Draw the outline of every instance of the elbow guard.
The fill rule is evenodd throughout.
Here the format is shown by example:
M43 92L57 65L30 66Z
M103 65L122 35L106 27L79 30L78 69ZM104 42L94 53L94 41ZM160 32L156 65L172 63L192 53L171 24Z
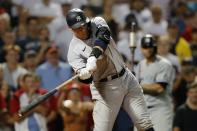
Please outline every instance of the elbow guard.
M111 35L109 30L108 27L103 27L105 26L101 27L100 27L96 33L96 38L97 38L94 44L94 46L98 46L102 48L104 51L106 49L108 44L109 44L110 40L110 35Z
M95 40L93 49L90 55L91 56L95 56L97 58L102 55L104 51L107 47L110 41L110 32L108 28L109 27L103 27L105 26L101 27L97 30L96 35L96 40Z

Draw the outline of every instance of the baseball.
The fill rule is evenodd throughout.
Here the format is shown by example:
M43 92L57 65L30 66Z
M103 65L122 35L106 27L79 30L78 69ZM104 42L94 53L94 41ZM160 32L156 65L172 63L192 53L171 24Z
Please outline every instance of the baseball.
M63 102L63 106L65 107L69 107L74 103L70 100L66 100L64 101Z

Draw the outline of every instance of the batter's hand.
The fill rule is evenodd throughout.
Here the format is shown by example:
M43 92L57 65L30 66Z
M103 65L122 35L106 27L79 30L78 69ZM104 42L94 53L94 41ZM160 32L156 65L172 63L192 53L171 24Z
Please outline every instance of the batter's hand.
M79 73L79 77L80 79L85 80L91 77L91 72L86 68L82 68L84 69L81 69Z
M95 56L91 56L87 59L86 68L91 72L95 71L97 67L96 62L97 62L97 58Z

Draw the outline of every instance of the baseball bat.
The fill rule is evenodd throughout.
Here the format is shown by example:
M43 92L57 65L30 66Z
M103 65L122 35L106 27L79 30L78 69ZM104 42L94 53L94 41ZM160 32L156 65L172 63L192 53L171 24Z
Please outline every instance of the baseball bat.
M69 83L71 82L79 76L77 75L76 75L72 77L68 80L67 80L52 90L45 94L40 96L32 101L30 104L25 107L21 108L18 113L18 115L22 117L22 116L31 110L44 101L48 98L53 95L63 87Z

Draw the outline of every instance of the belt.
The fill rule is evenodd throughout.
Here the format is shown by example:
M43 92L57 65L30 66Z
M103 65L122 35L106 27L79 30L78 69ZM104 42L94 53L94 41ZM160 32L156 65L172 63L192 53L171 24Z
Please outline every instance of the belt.
M106 82L117 78L123 76L126 70L125 69L124 67L120 72L114 75L109 76L100 80L99 82Z

